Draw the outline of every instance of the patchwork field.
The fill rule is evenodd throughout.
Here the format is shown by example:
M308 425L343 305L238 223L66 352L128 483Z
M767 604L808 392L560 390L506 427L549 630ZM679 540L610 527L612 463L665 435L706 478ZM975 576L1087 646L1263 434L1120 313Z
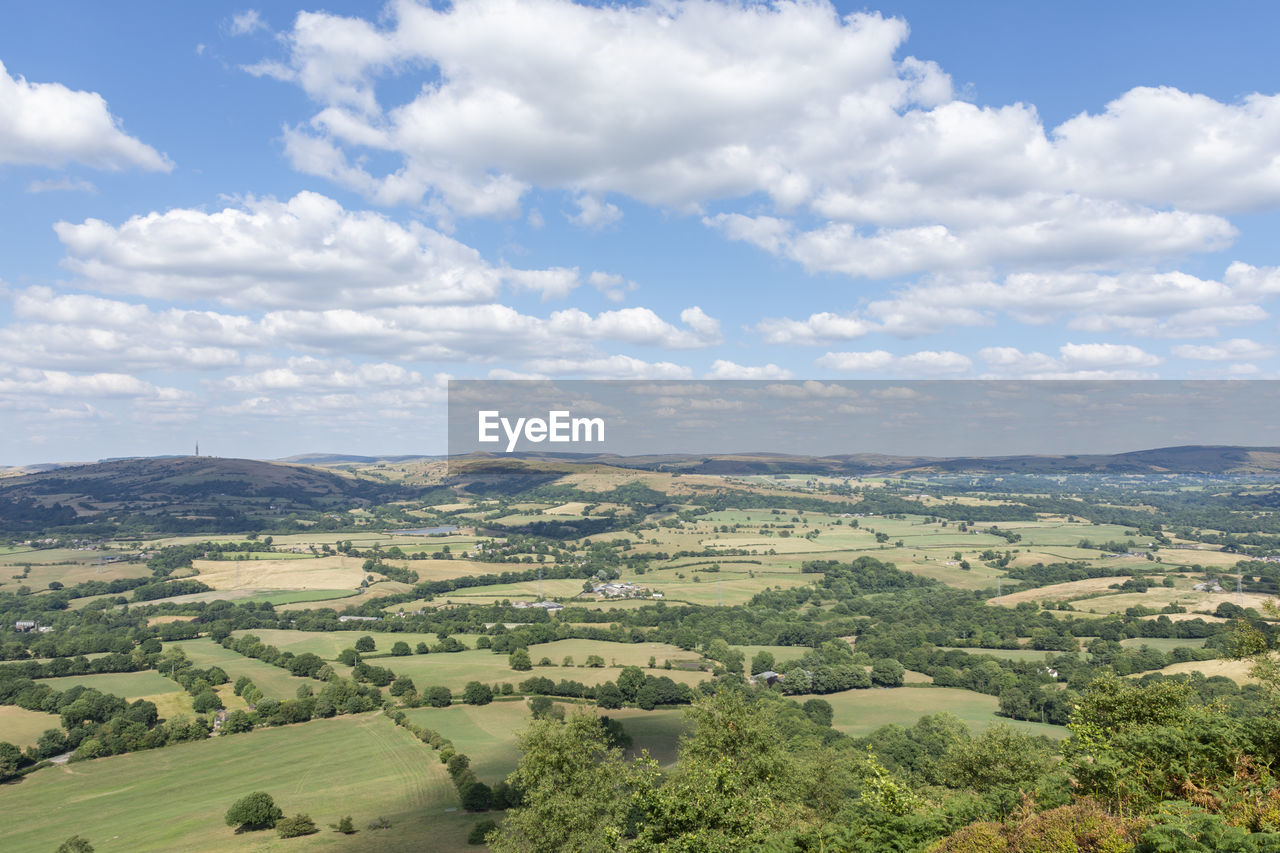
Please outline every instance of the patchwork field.
M153 669L138 672L65 676L43 679L39 682L61 691L77 685L93 688L105 693L111 693L128 700L146 699L156 704L160 716L164 718L193 713L190 698L179 684L161 675Z
M1231 679L1241 685L1248 683L1257 683L1257 679L1248 674L1253 664L1249 661L1215 659L1206 661L1192 661L1173 664L1158 671L1168 675L1183 674L1190 672L1199 672L1207 677L1216 676L1224 676Z
M926 687L901 687L903 688L855 690L815 697L802 696L793 697L802 702L809 698L821 698L831 703L834 711L833 727L852 736L866 735L883 725L892 724L909 726L923 715L945 711L955 714L979 732L998 722L1005 722L1021 731L1060 739L1068 736L1065 727L1005 719L996 715L999 700L995 697L954 688Z
M166 648L181 648L196 667L206 668L215 665L227 672L232 684L241 676L247 676L267 697L281 700L295 698L299 686L306 685L319 689L320 683L311 679L292 676L287 670L227 650L207 638L166 644Z
M16 706L6 705L0 707L0 742L7 742L22 748L35 745L41 734L48 729L61 729L60 716L27 710Z
M51 850L74 833L87 838L97 851L180 850L195 853L250 850L422 851L424 838L431 838L430 849L446 852L469 850L464 837L478 819L456 810L457 797L435 752L379 713L318 721L78 763L42 771L0 791L6 819L0 823L0 850ZM256 790L269 792L287 815L305 811L323 830L312 836L282 841L269 831L237 835L223 821L223 813L237 798ZM350 814L360 831L349 838L327 830L325 825ZM368 830L366 824L380 815L391 821L391 829Z

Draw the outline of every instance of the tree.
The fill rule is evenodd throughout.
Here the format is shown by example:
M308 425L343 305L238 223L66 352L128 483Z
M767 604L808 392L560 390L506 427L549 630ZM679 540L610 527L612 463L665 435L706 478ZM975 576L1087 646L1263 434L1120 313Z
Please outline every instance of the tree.
M309 815L300 813L291 817L278 820L275 827L280 838L290 838L313 834L318 831L314 822Z
M252 730L254 726L252 719L244 710L236 710L229 714L222 727L222 731L230 734L246 732Z
M516 648L509 656L509 664L512 669L520 671L527 671L532 669L532 664L530 656L526 648Z
M522 851L564 851L568 853L592 853L619 848L627 832L627 819L633 805L635 792L657 771L654 765L629 766L623 761L621 751L610 747L603 727L593 714L581 713L563 722L550 719L536 720L516 736L522 756L508 782L523 793L524 805L509 811L506 821L491 837L490 848L499 853Z
M357 640L354 647L356 652L366 653L374 651L376 647L374 639L368 635L364 635Z
M467 704L476 705L485 705L490 703L493 698L493 692L491 687L487 684L476 681L471 681L465 686L463 696L463 702Z
M389 692L393 696L399 697L415 691L415 684L409 676L400 676L392 682Z
M489 810L492 802L492 793L490 787L482 782L477 781L465 787L460 796L462 807L469 812L480 812Z
M344 816L335 824L330 826L337 832L348 835L353 834L357 831L354 826L353 820L351 816Z
M601 668L605 666L605 661L603 657L599 655L593 654L586 657L585 666L589 668Z
M486 836L497 829L497 823L490 819L477 823L470 831L467 837L467 843L470 845L480 845L485 843Z
M441 686L434 686L426 689L423 695L423 700L429 705L433 707L447 707L451 705L452 701L452 693L450 688Z
M900 662L892 658L882 658L873 662L871 674L871 680L874 685L885 687L897 687L903 684L905 669Z
M222 707L222 702L216 693L210 689L205 689L193 698L193 708L196 713L206 713L215 711Z
M392 645L391 655L396 656L407 656L412 654L412 651L407 642L402 641L398 641Z
M775 665L775 658L773 654L767 651L762 651L753 656L751 663L751 674L753 675L767 671L772 671Z
M823 726L831 726L833 719L833 709L830 703L825 700L813 698L808 700L803 704L802 708L805 714L814 722Z
M253 792L236 801L226 812L225 821L227 825L237 827L236 832L266 829L274 827L283 814L270 795L264 792Z
M947 783L952 787L971 789L991 802L998 811L1002 820L1008 817L1020 798L1021 792L1034 790L1036 781L1053 764L1053 757L1039 739L1016 731L1006 723L998 723L975 738L957 741L952 744L943 762L943 773Z
M57 849L56 853L94 853L94 848L90 842L77 834L72 836L64 841Z
M596 698L597 704L600 708L609 709L618 709L622 707L623 701L623 697L621 692L615 683L611 682L605 682L597 687L596 692Z

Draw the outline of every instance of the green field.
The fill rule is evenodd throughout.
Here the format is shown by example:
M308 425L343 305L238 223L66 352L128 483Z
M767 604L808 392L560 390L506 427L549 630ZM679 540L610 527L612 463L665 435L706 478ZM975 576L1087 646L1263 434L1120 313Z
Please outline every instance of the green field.
M1005 722L1017 729L1032 734L1041 734L1058 739L1066 737L1068 731L1064 727L1006 719L995 715L999 703L996 697L955 688L927 687L902 687L904 688L855 690L815 697L831 702L834 712L833 727L852 736L866 735L883 725L892 724L909 726L922 716L943 711L954 713L978 732L997 722ZM794 698L801 702L813 697L799 696Z
M233 684L241 675L249 677L265 696L281 700L295 698L299 686L306 685L319 689L320 683L311 679L293 676L286 670L223 648L207 638L166 644L166 647L181 648L196 667L205 668L216 665L226 671Z
M1202 648L1205 643L1205 638L1130 638L1119 641L1122 647L1135 649L1145 646L1164 652L1168 652L1180 647Z
M415 851L426 849L445 851L468 850L464 837L477 818L456 811L457 797L435 752L379 713L257 731L43 770L0 790L5 819L0 826L0 850L50 851L73 833L87 838L99 853L147 851L258 851L262 850ZM287 815L305 811L323 830L312 836L282 841L269 831L236 835L222 818L232 801L254 790L268 791ZM327 830L326 825L349 813L360 831L349 838ZM388 830L366 830L368 821L383 815L394 825Z
M643 666L651 653L658 658L659 668L645 671L656 676L666 676L677 682L692 686L711 677L707 672L661 669L662 657L656 653L663 648L660 644L621 644L573 640L530 646L529 652L535 662L547 655L555 665L550 667L535 666L529 671L517 671L510 668L507 655L495 654L488 650L473 650L464 652L433 654L381 659L375 662L391 669L398 675L406 675L412 678L419 690L429 686L446 686L458 693L469 681L518 684L531 676L542 676L558 682L562 679L576 681L589 686L616 679L621 669L608 665L616 658L620 667L629 660ZM606 660L604 668L588 668L583 665L591 647ZM563 668L560 664L565 655L574 655L575 666ZM678 651L681 656L688 657L689 653Z
M480 779L490 784L505 778L515 767L519 756L515 734L532 720L526 700L499 701L483 706L456 705L442 709L419 709L407 711L408 719L432 729L453 742L457 750L468 755L472 768ZM649 711L625 709L604 712L607 716L622 721L624 728L633 739L630 755L639 755L643 749L665 766L676 759L678 739L686 730L682 708ZM601 713L592 705L563 702L567 716L583 711L595 714Z
M27 710L16 706L0 706L0 742L8 742L20 748L35 745L41 734L48 729L61 729L60 716Z
M326 660L336 660L341 651L354 647L358 639L367 634L375 640L375 651L368 655L388 654L396 642L403 641L414 649L418 642L425 642L430 646L439 642L436 633L396 633L370 632L358 627L353 630L333 632L313 632L284 629L265 629L232 632L236 638L248 633L256 636L264 643L298 655L308 652L313 653ZM473 649L478 635L459 634L452 636ZM380 661L384 665L388 665L386 661Z
M974 655L986 655L997 658L1015 661L1031 661L1044 663L1046 656L1055 657L1066 653L1059 651L1049 651L1030 649L1002 649L939 647L948 652L954 650Z
M76 685L82 685L131 700L138 698L173 692L182 692L183 688L177 683L161 675L154 670L144 670L139 672L81 675L75 675L41 679L38 683L50 685L53 689L62 691Z

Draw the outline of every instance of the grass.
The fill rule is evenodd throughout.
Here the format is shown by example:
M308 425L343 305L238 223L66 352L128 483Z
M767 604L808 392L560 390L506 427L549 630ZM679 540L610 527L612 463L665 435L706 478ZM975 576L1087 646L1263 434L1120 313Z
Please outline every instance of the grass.
M15 706L0 706L0 741L10 743L20 748L35 745L41 734L48 729L61 729L60 719L57 715L31 711Z
M165 644L169 647L181 648L195 666L205 668L216 665L228 673L232 686L239 676L247 676L268 697L282 700L295 698L299 686L308 685L318 690L321 684L312 679L293 676L286 670L226 649L207 638Z
M1119 641L1121 646L1127 648L1138 648L1145 646L1164 652L1168 652L1176 648L1182 647L1201 648L1205 643L1205 638L1130 638Z
M1067 653L1059 651L1050 651L1030 649L998 649L976 648L939 647L946 651L956 650L975 655L987 655L992 657L1014 661L1029 661L1043 663L1047 656L1056 657Z
M161 718L169 719L179 715L189 715L193 713L191 698L180 685L151 669L138 672L66 676L39 680L54 689L62 691L76 685L81 685L119 696L127 700L145 699L154 703Z
M1193 661L1173 664L1158 671L1167 675L1183 674L1191 672L1199 672L1207 677L1218 676L1224 676L1233 680L1242 685L1249 683L1257 683L1257 679L1253 678L1249 673L1254 663L1247 660L1231 660L1216 659L1205 661Z
M237 638L246 634L254 634L264 643L298 655L308 652L313 653L326 660L336 660L341 651L354 647L357 641L366 634L374 640L375 650L365 656L389 653L395 642L404 641L413 649L420 642L425 642L430 646L439 642L435 633L394 633L372 632L359 627L352 630L332 632L313 632L285 629L259 629L235 631L232 635ZM452 636L474 649L478 635L460 634ZM389 666L388 661L401 660L405 658L389 658L373 662Z
M529 647L530 654L535 662L545 655L557 664L551 667L535 666L530 671L517 671L510 668L507 655L498 655L486 650L475 650L458 653L419 655L383 659L374 662L391 668L397 675L408 675L420 690L429 686L447 686L457 694L468 682L478 680L489 684L506 682L515 684L534 676L542 676L557 682L563 679L574 681L590 686L617 679L621 669L612 667L590 668L582 666L586 658L581 645L590 641L567 640ZM649 653L628 651L631 647L625 644L595 643L596 652L604 658L607 665L617 654L619 667L623 665L622 661L643 654L645 663ZM679 683L688 683L691 687L711 677L707 672L667 669L644 670L656 676L666 676ZM558 664L566 654L573 654L576 666L563 667ZM658 644L637 644L641 647Z
M255 850L418 851L429 837L430 849L447 852L468 850L464 837L477 818L444 810L457 807L457 796L434 752L380 714L338 718L179 745L43 770L0 792L6 818L0 825L0 850L51 850L74 833L87 838L99 853L182 850L191 853ZM323 830L315 835L283 841L269 831L237 835L223 821L223 813L236 799L256 789L270 793L287 815L305 811ZM327 830L324 826L349 813L360 831L348 838ZM392 829L373 831L364 827L380 814L391 820Z
M478 777L489 784L506 778L515 767L519 757L516 734L531 721L527 700L494 702L484 706L455 705L444 709L418 709L405 712L409 719L436 731L453 742L457 750L467 754ZM633 741L630 755L636 756L646 749L660 764L669 765L676 760L679 737L687 730L682 708L652 710L624 709L602 712L611 718L620 720ZM583 711L595 714L602 713L593 706L563 703L567 714Z
M828 701L834 709L833 727L852 736L865 735L884 725L892 724L910 726L923 715L945 711L956 715L976 731L981 731L998 722L1005 722L1017 729L1033 734L1042 734L1061 740L1067 733L1064 727L1006 719L995 715L999 703L996 697L955 688L927 687L902 687L904 688L855 690L816 697ZM801 703L812 696L796 696Z

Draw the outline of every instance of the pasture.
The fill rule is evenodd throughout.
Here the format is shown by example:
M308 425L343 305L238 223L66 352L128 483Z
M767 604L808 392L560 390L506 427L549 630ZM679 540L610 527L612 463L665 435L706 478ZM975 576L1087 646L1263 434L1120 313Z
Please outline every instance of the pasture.
M929 687L900 687L902 688L854 690L815 697L807 696L792 697L801 703L811 697L827 700L834 709L833 727L852 736L866 735L883 725L892 724L910 726L922 716L943 711L953 713L979 732L998 722L1004 722L1019 730L1032 734L1042 734L1059 740L1067 735L1065 727L1005 719L996 715L998 701L996 697L955 688Z
M0 850L51 850L74 833L87 838L99 853L178 850L205 853L276 850L419 851L428 837L432 851L466 851L465 835L478 819L457 810L457 796L435 752L379 713L263 730L45 769L0 790L6 820L0 823ZM314 835L282 841L270 830L237 835L222 821L225 810L238 798L254 790L268 791L286 814L310 814L322 831ZM328 830L326 825L349 813L360 832L348 838ZM383 815L393 824L389 830L368 830L367 823Z
M305 684L317 689L322 685L315 680L293 676L286 670L226 649L209 639L198 639L165 644L167 648L181 648L194 665L201 668L218 666L229 675L232 685L241 676L249 677L265 696L281 700L295 698L299 687Z
M144 670L139 672L64 676L39 680L56 690L63 691L77 684L119 696L129 701L144 699L154 702L161 718L169 718L182 714L192 715L191 699L179 684L161 675L154 670Z
M61 729L60 716L28 710L15 706L0 706L0 742L7 742L24 749L29 746L35 745L41 734L48 729Z

